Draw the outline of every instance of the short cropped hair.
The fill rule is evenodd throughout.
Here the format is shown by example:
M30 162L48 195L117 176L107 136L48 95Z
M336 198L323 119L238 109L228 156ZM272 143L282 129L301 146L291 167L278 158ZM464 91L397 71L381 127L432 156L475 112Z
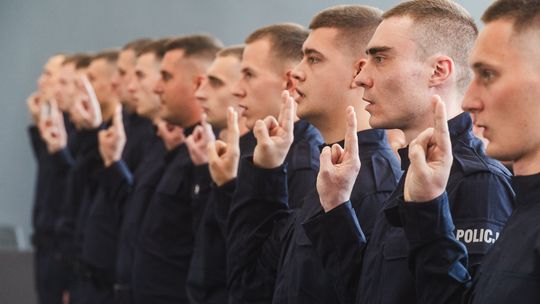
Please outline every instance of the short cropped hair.
M328 8L318 13L311 21L309 28L313 30L321 28L333 28L339 30L338 41L339 45L346 45L354 54L359 55L363 54L369 41L373 35L377 27L382 21L382 16L383 12L379 9L373 7L362 5L340 5Z
M244 47L243 45L235 45L233 46L225 47L217 53L217 57L225 57L232 56L236 58L241 61L242 59Z
M222 44L219 40L212 36L204 34L198 34L194 35L191 35L174 38L168 41L165 46L165 53L174 50L184 50L184 57L188 58L191 57L208 61L212 61L215 57L218 51L222 48Z
M73 64L75 65L75 69L77 70L88 67L91 61L92 56L84 53L75 53L77 54L73 54L66 57L63 62L62 65Z
M107 50L101 51L92 56L91 61L102 59L106 60L107 62L111 64L115 64L118 58L119 52L118 50L113 49L111 50Z
M309 33L305 28L300 25L292 23L282 23L280 24L274 24L260 28L253 32L245 39L245 43L248 44L264 39L268 39L271 46L271 52L275 59L276 59L280 62L299 62L302 58L302 47L304 42L307 38Z
M540 25L540 0L498 0L491 4L482 16L482 21L485 23L489 23L495 20L504 19L510 20L513 24L513 28L518 34L533 27L538 28Z
M456 64L457 87L463 94L472 79L472 72L468 65L468 58L478 34L478 29L473 18L470 15L462 6L450 0L413 0L401 3L383 14L383 18L386 19L393 17L410 17L414 22L417 34L416 36L419 47L421 57L428 57L437 53L441 53L450 56Z
M122 47L122 51L128 50L132 50L136 53L137 53L148 44L154 41L152 40L154 39L146 38L139 38L141 39L134 40L129 42Z
M145 54L149 53L154 54L157 59L161 60L163 57L166 51L165 47L169 40L170 39L159 39L147 44L137 52L136 51L136 56L139 57Z

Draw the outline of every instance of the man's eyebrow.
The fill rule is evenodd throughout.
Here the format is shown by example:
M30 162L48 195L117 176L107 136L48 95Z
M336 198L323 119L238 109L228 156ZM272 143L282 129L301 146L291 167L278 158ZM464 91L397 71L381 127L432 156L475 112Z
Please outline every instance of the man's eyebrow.
M481 61L476 61L478 62L475 62L471 65L472 69L477 70L484 68L491 68L491 65L490 65L486 63Z
M208 77L209 81L219 83L223 83L223 81L218 77L211 75L206 76Z
M303 52L304 54L305 55L316 55L323 56L323 54L315 49L311 48L306 48L306 50L305 48Z
M366 50L366 54L369 55L374 55L382 52L386 52L392 49L391 47L382 46L380 47L372 47Z
M249 67L243 67L241 70L242 73L253 73L254 71Z

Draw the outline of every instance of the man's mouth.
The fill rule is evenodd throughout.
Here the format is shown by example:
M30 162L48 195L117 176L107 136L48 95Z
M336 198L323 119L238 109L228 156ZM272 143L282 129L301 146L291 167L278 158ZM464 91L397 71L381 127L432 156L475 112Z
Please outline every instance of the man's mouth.
M298 97L303 98L305 98L306 95L301 91L297 88L295 90L297 96L298 94Z
M374 102L373 101L368 99L364 97L362 99L366 102L370 104L374 104Z

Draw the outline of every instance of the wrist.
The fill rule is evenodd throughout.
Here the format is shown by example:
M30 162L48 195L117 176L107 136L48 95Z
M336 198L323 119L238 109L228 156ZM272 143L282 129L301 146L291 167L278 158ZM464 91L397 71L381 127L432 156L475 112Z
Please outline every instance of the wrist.
M214 183L219 187L220 187L226 184L235 179L236 179L236 175L233 175L229 176L225 176L213 178Z
M439 191L430 191L426 193L426 191L423 191L419 193L410 193L407 191L404 192L404 201L407 203L423 203L432 201L438 197L440 197L445 191L445 189L443 189Z
M321 198L320 201L322 206L325 213L327 213L345 203L349 201L349 199L344 199L346 198L340 199L339 198L337 199L329 200Z

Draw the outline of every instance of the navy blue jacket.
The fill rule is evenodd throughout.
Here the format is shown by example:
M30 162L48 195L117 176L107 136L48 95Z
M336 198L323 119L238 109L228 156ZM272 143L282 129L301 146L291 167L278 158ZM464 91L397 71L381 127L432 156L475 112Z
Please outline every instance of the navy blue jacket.
M228 226L228 278L231 289L230 296L230 303L335 303L338 297L334 286L335 278L325 273L315 244L310 241L304 230L303 225L310 225L309 220L316 218L324 213L314 184L307 185L301 188L307 194L300 209L292 211L288 205L288 194L286 181L288 168L287 164L274 169L268 170L255 167L249 160L244 160L239 173L238 187L230 210ZM359 147L359 154L362 164L352 195L354 208L368 213L378 209L381 202L394 188L400 173L398 162L386 140L384 130L366 130L358 133ZM315 234L325 233L323 231L307 228Z
M153 196L157 185L166 167L174 158L178 154L178 149L167 152L161 140L159 139L141 164L139 169L135 173L133 180L134 184L132 189L128 192L117 192L115 201L122 202L120 207L123 211L123 217L118 237L116 272L116 283L131 289L132 283L132 270L134 261L134 257L137 241L137 237L144 215ZM110 176L110 180L125 181L122 187L128 187L130 178L129 172L125 170L121 170L111 167L114 171L109 172L113 175L124 175L115 177ZM112 185L111 190L119 188L113 186Z
M540 229L538 225L540 218L540 174L528 176L516 176L511 179L517 194L515 209L493 247L475 274L471 285L471 275L467 270L469 257L467 249L456 239L449 201L446 193L431 202L420 204L409 204L400 202L401 215L411 249L410 266L417 278L417 288L426 299L433 299L436 295L443 303L488 303L492 304L507 303L540 303L540 297L540 260L538 254ZM497 236L486 230L481 233L473 234L468 238L493 240ZM438 280L432 280L436 276Z
M77 132L77 136L78 148L74 163L68 175L59 218L56 224L56 231L59 241L59 249L62 255L69 261L74 262L80 255L86 215L89 207L97 188L98 177L99 171L102 167L102 162L97 147L97 133L100 129ZM71 156L70 151L66 148L53 155L61 162L68 162Z
M153 141L156 136L156 130L151 120L140 116L135 113L128 113L124 111L123 114L123 121L127 139L122 156L122 158L130 170L134 173L137 169L138 165L142 163L148 151L154 143Z
M47 249L51 250L57 246L57 242L55 238L55 227L59 216L62 205L64 191L68 174L74 162L72 156L76 151L75 142L75 130L73 124L71 124L66 114L64 114L65 125L68 136L68 147L64 152L69 155L63 155L57 154L53 155L49 154L45 143L42 139L36 126L31 126L28 130L31 141L33 154L37 162L37 175L35 183L34 202L32 213L32 220L34 231L32 238L33 243L38 250Z
M221 219L217 217L218 208L224 207L228 210L233 193L236 188L236 179L220 187L213 185L210 190L205 208L202 215L195 239L194 249L190 265L186 286L188 299L190 303L223 303L227 301L228 295L226 280L226 244L225 240L226 232L226 219ZM240 149L241 155L251 155L256 144L256 140L251 131L240 138Z
M347 230L342 224L333 228L331 223L321 229L341 229L337 232L345 240L357 239L357 250L353 247L347 247L333 244L336 239L319 240L323 246L336 248L334 255L342 258L339 269L331 265L327 265L326 270L343 274L337 277L344 279L339 285L347 288L342 289L341 303L352 303L356 295L356 303L413 303L426 301L426 297L416 292L414 277L409 270L407 257L409 249L405 233L401 225L398 203L403 194L404 174L396 189L384 204L384 208L377 214L371 239L362 238L363 221L359 218L359 224L351 225L356 220L353 213L340 212L344 215L333 222L352 223ZM469 234L490 230L494 236L498 234L512 211L514 193L509 183L509 172L499 163L485 156L482 144L472 133L472 124L469 114L463 113L449 121L449 127L454 159L447 188L450 198L453 216L458 224L456 231L471 253L472 258L471 269L474 270L492 245L491 240L483 240L469 239ZM402 161L402 168L407 169L409 165L408 152L406 148L399 150ZM439 299L432 299L436 304Z
M169 162L162 176L150 201L139 230L138 239L134 260L133 277L134 303L187 303L185 285L189 264L193 248L194 228L197 224L193 218L194 210L203 206L193 206L192 204L198 184L193 183L193 166L186 145L182 144L177 148L177 152ZM193 127L184 130L187 137L193 131Z
M154 167L158 168L164 153L163 141L155 134L155 129L149 120L145 120L141 118L138 125L130 124L126 130L129 141L137 140L145 143L137 145L126 145L122 156L122 160L101 171L99 177L99 184L88 213L84 233L84 241L82 249L82 261L91 267L102 276L106 278L106 282L112 291L116 268L116 262L118 243L118 237L125 210L125 203L128 195L132 189L134 180L131 172L135 172L136 180L143 179L148 175L152 175ZM153 147L156 151L148 151ZM151 157L147 161L145 157Z

